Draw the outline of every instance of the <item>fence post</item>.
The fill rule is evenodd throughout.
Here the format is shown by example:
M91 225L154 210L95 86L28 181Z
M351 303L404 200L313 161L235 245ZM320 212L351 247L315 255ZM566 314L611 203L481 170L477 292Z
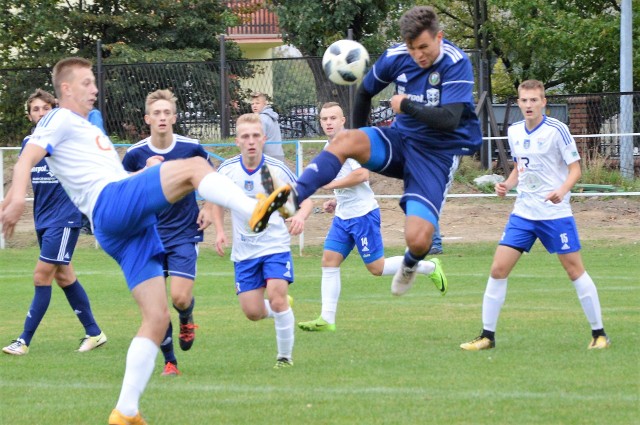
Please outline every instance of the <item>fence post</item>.
M96 82L98 91L98 108L101 112L106 128L107 119L107 115L105 106L104 83L104 72L102 60L102 46L101 39L96 40L96 70L97 78Z
M227 96L227 84L226 61L225 36L221 34L220 39L220 114L220 126L222 138L228 138L230 134L229 127L229 117L227 103L228 105Z

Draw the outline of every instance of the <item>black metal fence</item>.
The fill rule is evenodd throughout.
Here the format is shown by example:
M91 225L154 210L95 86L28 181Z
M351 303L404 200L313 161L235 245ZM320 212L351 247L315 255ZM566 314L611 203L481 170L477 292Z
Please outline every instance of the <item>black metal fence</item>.
M214 62L190 62L105 65L95 71L103 87L104 103L98 106L103 114L106 129L114 141L134 142L148 135L148 129L144 121L144 102L147 94L157 89L168 88L173 90L178 100L178 116L176 132L208 142L220 141L234 134L234 122L238 115L249 111L250 92L259 91L268 94L275 110L279 113L282 132L284 139L314 138L322 135L317 118L318 108L323 101L336 100L348 109L352 93L349 88L328 83L321 70L321 58L307 57L263 60L230 61L225 63L225 79L221 75L221 64ZM29 129L29 124L25 118L24 101L32 91L39 87L52 91L49 69L0 69L0 146L17 146ZM609 134L620 133L620 93L600 93L548 97L551 113L568 124L574 134ZM374 125L389 125L394 116L387 103L393 92L391 87L375 98L370 117ZM619 156L619 137L604 136L590 141L589 149L610 157ZM501 130L517 118L519 111L512 100L505 105L495 107L503 114L497 120ZM633 113L633 132L640 132L640 91L627 94L632 97ZM636 153L640 145L640 138L636 137L633 142ZM227 99L224 105L220 99Z

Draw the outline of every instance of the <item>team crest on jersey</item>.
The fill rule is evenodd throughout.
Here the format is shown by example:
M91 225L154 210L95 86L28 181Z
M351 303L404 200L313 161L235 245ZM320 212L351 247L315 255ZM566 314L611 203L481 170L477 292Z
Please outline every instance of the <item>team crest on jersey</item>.
M431 85L434 86L439 84L441 79L440 80L440 76L439 72L434 72L430 74L428 80Z
M254 187L254 182L251 180L246 180L244 183L244 188L245 190L250 192L253 191Z
M525 149L529 149L530 145L530 139L525 139L523 143L524 150Z
M428 89L426 92L426 105L434 107L439 105L440 101L440 91L437 89L435 89L431 88L433 89Z

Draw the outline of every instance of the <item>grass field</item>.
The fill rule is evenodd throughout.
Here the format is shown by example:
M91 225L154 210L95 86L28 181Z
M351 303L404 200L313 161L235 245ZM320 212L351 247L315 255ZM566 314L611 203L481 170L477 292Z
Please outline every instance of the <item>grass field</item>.
M407 295L397 298L390 296L389 279L369 276L356 255L343 264L343 286L336 333L309 334L297 330L293 369L273 370L276 354L273 321L250 322L241 314L233 290L232 263L208 250L201 251L195 317L200 327L192 351L176 351L183 375L175 378L161 377L161 354L140 406L149 424L306 424L639 424L640 416L640 245L587 242L582 248L586 266L598 286L606 329L612 340L611 349L595 352L586 349L591 333L572 286L556 259L546 254L539 245L519 263L511 277L508 296L500 319L496 349L477 353L462 352L457 345L477 335L481 328L481 301L495 244L450 244L442 258L449 280L449 293L442 298L424 276ZM83 332L60 290L55 288L50 308L33 340L27 357L0 356L0 424L104 424L119 395L126 351L139 323L139 315L116 264L101 251L80 247L74 256L77 272L92 301L94 313L110 341L101 349L82 354L74 352ZM4 346L19 335L32 294L31 274L38 252L32 248L0 251L0 342ZM303 257L295 256L296 283L291 287L296 321L315 319L319 312L320 249L308 249Z

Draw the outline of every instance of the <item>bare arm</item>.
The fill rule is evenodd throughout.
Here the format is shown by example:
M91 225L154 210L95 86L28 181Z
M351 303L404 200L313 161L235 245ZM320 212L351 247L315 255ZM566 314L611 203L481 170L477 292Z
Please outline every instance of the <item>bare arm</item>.
M518 181L519 172L516 164L515 163L513 169L508 178L503 182L496 183L494 186L495 191L498 196L503 197L514 187L517 185Z
M304 231L304 225L305 221L309 216L313 209L313 203L311 199L307 199L300 204L300 208L295 215L285 220L290 224L289 229L289 233L292 235L298 235Z
M369 180L369 170L365 168L358 168L346 176L342 178L334 180L323 187L326 189L335 189L346 188L351 187Z
M224 208L220 206L212 203L213 223L215 227L216 235L216 250L219 256L224 256L224 248L227 243L226 235L225 235L223 223L224 223Z
M197 218L198 230L204 230L210 226L213 222L214 212L213 208L215 204L206 201L200 210Z
M2 224L3 232L6 237L11 237L25 207L25 199L30 179L32 167L45 157L46 151L42 148L34 144L27 144L23 150L17 162L14 167L12 185L2 205L2 210L0 214L0 221Z
M573 187L579 180L581 176L581 167L579 161L576 161L568 165L569 173L564 183L558 188L549 193L544 200L548 200L555 204L562 202L562 201L567 193L570 192Z

